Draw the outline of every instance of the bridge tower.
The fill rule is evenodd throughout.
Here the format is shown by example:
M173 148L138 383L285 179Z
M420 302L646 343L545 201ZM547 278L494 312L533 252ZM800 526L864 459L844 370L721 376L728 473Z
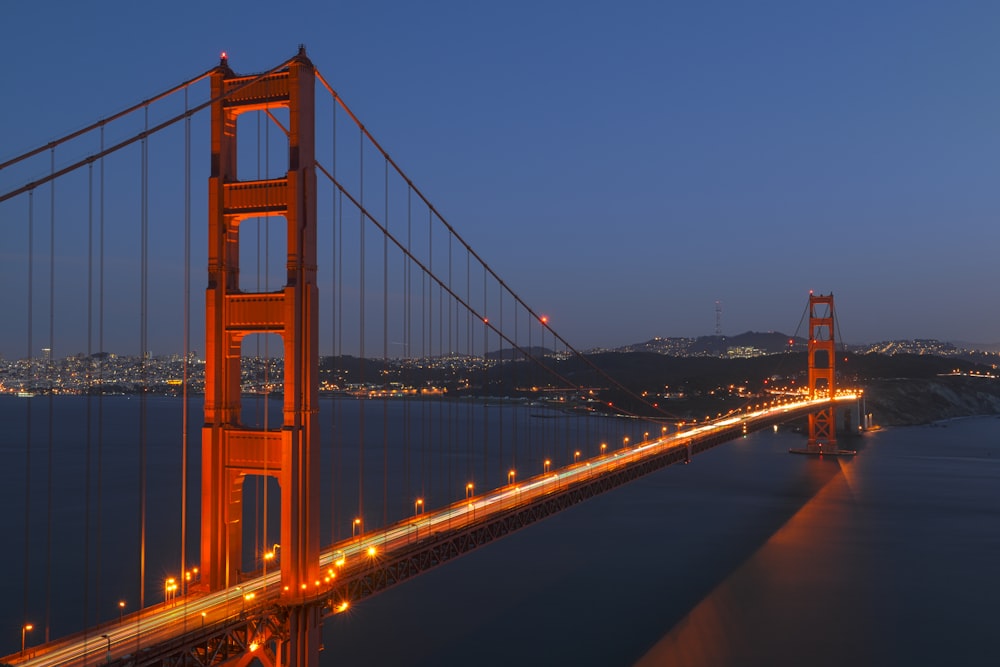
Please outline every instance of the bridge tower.
M833 295L817 295L810 293L809 302L808 377L809 399L831 398L835 397L835 365L834 310ZM809 430L807 449L811 451L822 452L824 447L829 451L836 450L836 438L834 409L832 405L808 416Z
M211 76L211 171L209 180L208 251L208 286L206 292L206 347L204 425L202 435L202 495L201 562L202 584L214 591L238 584L242 558L242 498L244 479L249 475L276 477L280 486L281 522L281 574L283 602L288 606L290 638L283 665L318 665L320 609L303 603L307 587L319 578L318 299L316 280L316 189L314 159L314 91L315 69L302 48L286 67L262 77L239 77L230 70L225 56ZM241 424L241 341L246 335L272 333L282 336L284 351L283 423L279 429L255 429ZM280 291L260 293L239 290L239 229L243 219L280 215L287 223L287 283ZM243 112L288 108L288 171L283 177L266 180L239 180L237 172L237 119Z

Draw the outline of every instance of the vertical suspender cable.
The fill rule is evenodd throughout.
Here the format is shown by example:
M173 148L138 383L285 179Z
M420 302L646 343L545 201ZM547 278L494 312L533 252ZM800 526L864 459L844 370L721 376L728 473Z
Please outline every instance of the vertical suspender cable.
M260 514L260 507L263 495L262 485L267 483L261 476L253 476L254 495L253 520L254 534L254 553L260 553L262 541L261 534L262 518ZM258 217L254 219L256 238L255 292L262 292L261 276L262 218ZM256 177L258 181L262 179L261 157L262 117L261 112L256 112L256 134L255 138L256 150ZM265 415L267 411L266 402L260 392L255 392L254 405L256 412L256 421L253 426L265 428L261 409ZM259 361L261 357L261 336L254 336L255 358Z
M341 382L345 379L343 361L343 234L344 223L343 216L343 196L339 193L338 200L336 239L337 237L337 260L336 264L337 274L337 304L336 343L335 352L337 360L337 367L341 372L337 379ZM336 464L341 459L344 441L342 437L336 437L334 442L335 460L335 484L332 495L335 496L343 477L343 467ZM334 424L342 423L342 401L337 400L334 412ZM333 537L336 542L336 526ZM344 433L342 426L338 434Z
M103 383L104 357L102 353L98 367L98 382L100 389L98 397L97 444L97 506L96 510L97 520L96 534L97 538L95 596L95 609L101 609L102 534L103 464L103 404L104 390ZM99 234L98 287L98 352L104 353L104 200L105 182L104 159L102 156L99 163L100 188L99 193ZM102 154L104 149L104 126L100 131L100 146Z
M181 503L181 550L180 569L182 586L188 586L186 557L188 461L189 377L190 340L191 258L191 121L190 116L185 119L184 138L184 242L183 330L182 403ZM184 88L184 107L187 112L189 105L189 88Z
M382 400L383 414L382 434L383 438L383 526L388 526L388 392L387 380L388 376L388 236L383 233L383 383L383 396ZM384 224L388 230L389 220L389 168L388 161L384 160L384 195L385 199Z
M412 262L404 256L403 277L403 357L405 361L404 374L404 386L412 386L412 359L410 353L410 347L411 271ZM404 492L407 499L414 496L411 481L411 418L411 401L404 399L403 406L404 411L403 420L403 454ZM407 239L406 243L407 253L412 252L412 203L411 190L407 187Z
M454 489L453 480L453 467L455 455L455 433L454 402L448 400L448 458L447 494L445 498L451 498ZM455 351L455 343L452 337L452 317L453 309L450 303L446 305L443 292L442 294L441 305L447 310L448 316L447 320L448 324L447 334L448 346L445 353L449 359ZM448 235L448 287L450 291L454 291L452 237Z
M91 403L92 385L92 373L91 369L92 357L93 264L93 164L88 164L88 235L87 304L87 355L86 378L87 393L85 401L85 431L85 479L84 550L83 611L83 628L89 628L88 611L91 575L90 569L91 471L92 447Z
M339 191L335 187L331 189L331 288L331 344L330 353L332 362L336 359L337 331L337 281L336 277L339 264L337 260L337 230L337 204ZM339 487L336 477L338 466L338 452L336 406L339 402L335 399L331 403L330 418L331 468L330 476L331 488L330 499L331 543L337 542L337 503L336 498ZM332 109L331 169L335 180L337 176L336 142L337 138L337 108L335 104ZM328 375L331 379L338 379L334 372L338 367L338 363L330 363Z
M55 180L50 184L50 245L49 272L49 350L46 360L46 368L48 393L47 498L46 581L46 590L45 639L47 643L50 639L51 623L51 580L52 544L52 510L54 439L54 414L53 361L54 339L55 250ZM55 148L50 152L51 172L55 173Z
M484 396L489 397L489 387L490 369L488 343L489 328L488 324L487 275L483 270L483 340L482 355ZM483 471L482 482L485 486L484 490L490 488L488 472L489 462L489 400L483 399Z
M365 244L364 203L364 135L363 130L359 135L359 199L361 203L359 214L360 277L359 290L359 387L364 393L365 345ZM359 529L359 535L364 529L364 450L365 428L365 407L366 397L363 393L359 405L359 469L358 492L358 517L363 521Z
M466 403L466 450L467 462L466 483L472 483L474 472L473 449L474 432L473 423L473 402L467 398ZM466 330L465 334L466 344L466 364L472 363L474 357L471 332L472 327L470 310L466 308ZM466 250L466 302L471 305L471 275L470 254ZM470 368L470 375L466 378L470 390L472 380Z
M140 279L140 370L141 374L139 434L140 446L139 468L140 540L140 566L139 581L140 609L145 608L145 563L146 531L146 491L147 423L147 398L146 394L148 355L147 342L148 250L148 137L144 136L141 142L141 188ZM149 111L148 106L144 110L145 128L147 132Z
M25 453L25 493L24 538L23 589L23 601L22 628L27 622L28 612L30 560L31 474L32 399L30 393L34 387L25 387L29 393L26 403ZM33 269L34 261L33 246L34 224L34 190L28 192L28 277L27 300L27 357L30 375L34 367L32 352L33 346Z
M270 352L269 348L270 336L264 335L264 411L263 418L264 430L268 431L270 424L269 419L270 397ZM263 485L263 511L262 526L263 542L261 546L255 553L254 565L258 554L267 549L269 541L268 530L269 493L268 474L268 460L265 455L264 475L261 481ZM264 292L269 291L270 285L269 279L270 239L270 216L263 219L265 240L264 249ZM269 155L271 122L264 122L264 178L269 180L270 168ZM267 78L266 83L267 92L269 97L271 80ZM258 243L258 255L261 248ZM262 112L258 112L259 119ZM296 368L297 373L301 370Z

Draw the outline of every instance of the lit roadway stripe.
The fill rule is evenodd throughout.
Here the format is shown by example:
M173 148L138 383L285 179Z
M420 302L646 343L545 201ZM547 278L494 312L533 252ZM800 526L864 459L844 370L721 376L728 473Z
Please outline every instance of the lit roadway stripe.
M661 438L643 442L629 449L611 452L496 489L486 494L457 502L439 510L419 514L379 531L342 541L322 553L320 558L321 578L342 570L334 560L344 557L346 571L366 562L369 548L374 547L378 557L409 546L439 530L452 530L534 501L560 488L562 483L577 482L604 474L621 466L686 445L688 441L739 423L749 423L781 413L829 404L829 399L793 402L715 421ZM134 653L142 647L179 636L187 630L194 630L229 619L237 620L243 611L279 597L281 572L277 570L224 590L208 594L192 593L130 615L125 622L106 623L90 630L86 641L80 633L52 643L28 648L23 661L18 653L5 658L9 663L45 667L93 662L105 657L108 643L103 634L110 638L112 659ZM839 402L856 400L855 394L842 394L833 400ZM336 584L336 574L332 580L319 582L323 591Z

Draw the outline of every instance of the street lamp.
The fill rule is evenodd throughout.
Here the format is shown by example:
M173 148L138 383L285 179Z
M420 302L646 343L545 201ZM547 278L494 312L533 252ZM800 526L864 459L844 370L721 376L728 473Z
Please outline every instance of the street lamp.
M626 448L627 448L629 441L629 437L627 436L625 436L623 440L623 447Z
M474 489L474 486L472 482L468 482L466 486L466 499L467 499L471 496Z
M359 537L361 532L362 520L359 518L354 518L352 525L352 537Z
M547 473L549 470L551 463L550 459L545 459L543 463L543 473Z
M515 480L516 472L515 470L511 469L508 473L508 484L513 484L514 480Z
M277 550L280 548L281 544L274 544L271 550L264 554L264 561L270 561L276 559L277 555Z
M123 619L124 609L126 605L126 603L124 600L120 600L118 603L120 614L120 624L123 623Z
M206 612L201 612L201 626L202 630L204 629L206 617Z
M643 442L647 441L649 436L649 432L644 432Z
M107 643L106 656L106 663L110 665L111 659L111 640L109 634L102 634L101 637L105 639Z
M416 498L414 505L414 515L421 513L423 509L424 501L422 498Z
M21 656L23 656L25 649L26 633L32 631L34 628L33 624L26 624L22 626Z
M607 447L607 443L601 443L600 446L600 452L602 456L604 455Z
M582 453L578 450L574 452L574 462L578 462L581 454Z
M164 588L165 593L164 600L165 603L170 601L173 597L177 589L177 584L175 578L171 577L165 581Z

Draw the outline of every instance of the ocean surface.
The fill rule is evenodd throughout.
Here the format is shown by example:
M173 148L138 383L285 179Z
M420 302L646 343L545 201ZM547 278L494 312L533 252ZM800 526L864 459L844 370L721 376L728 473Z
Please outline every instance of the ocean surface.
M931 426L887 429L850 441L857 457L821 459L788 454L788 448L802 446L801 434L762 433L724 445L695 458L690 465L671 467L593 499L363 603L325 624L325 665L635 665L642 666L1000 665L1000 422L999 418L974 418Z
M788 431L753 434L604 494L352 607L350 612L325 620L322 663L332 665L998 665L1000 655L1000 417L957 420L930 426L886 429L841 442L858 456L822 459L788 454L788 448L803 446L803 435ZM140 409L136 397L107 397L99 414L82 397L30 398L0 397L0 416L5 424L0 491L7 548L0 551L0 564L9 575L0 584L0 653L17 651L23 621L35 623L28 644L42 641L47 623L53 638L89 622L115 617L119 598L134 610L137 601ZM480 447L498 460L512 456L510 439L520 440L519 466L534 466L542 456L571 456L572 443L553 443L558 416L522 406L422 407L412 412L392 404L324 400L320 420L348 423L364 410L367 476L388 456L393 491L367 488L365 516L394 518L388 507L411 507L413 493L445 495L484 463L472 450ZM158 602L163 578L178 571L180 557L180 399L150 398L146 404L147 535L146 604ZM337 482L339 494L325 496L324 543L332 533L343 538L357 509L357 431L325 436L323 466ZM382 418L429 439L431 454L405 460L380 443ZM189 503L197 503L200 402L191 403ZM586 442L623 437L623 425L604 419L576 427ZM435 433L428 420L435 410L453 410L454 433ZM188 563L197 553L197 526L188 526ZM244 541L266 543L268 538L247 530ZM418 491L421 469L436 481Z

